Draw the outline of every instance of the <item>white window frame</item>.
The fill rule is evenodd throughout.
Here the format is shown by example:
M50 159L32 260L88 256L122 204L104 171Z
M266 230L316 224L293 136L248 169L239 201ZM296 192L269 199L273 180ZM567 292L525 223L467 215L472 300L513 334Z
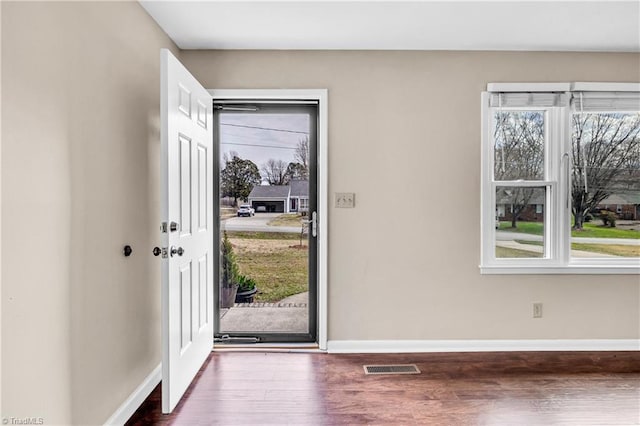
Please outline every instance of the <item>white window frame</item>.
M497 108L489 106L491 93L520 92L561 92L567 100L572 91L591 91L640 92L640 83L490 83L481 97L482 114L481 220L481 260L480 269L482 274L640 274L640 260L636 258L571 258L571 217L570 192L571 130L572 110L568 103L553 107L501 107L500 111L529 111L540 110L545 111L545 174L543 179L538 181L494 181L493 124L492 115ZM496 186L533 187L547 187L544 210L544 256L540 258L495 258L496 229L495 222L496 209L495 198Z

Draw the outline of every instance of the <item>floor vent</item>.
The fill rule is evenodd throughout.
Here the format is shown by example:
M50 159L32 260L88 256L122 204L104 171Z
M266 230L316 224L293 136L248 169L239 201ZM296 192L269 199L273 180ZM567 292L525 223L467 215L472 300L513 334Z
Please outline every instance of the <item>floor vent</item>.
M370 375L393 374L419 374L421 373L415 364L400 364L396 365L367 365L363 366L364 368L365 374Z

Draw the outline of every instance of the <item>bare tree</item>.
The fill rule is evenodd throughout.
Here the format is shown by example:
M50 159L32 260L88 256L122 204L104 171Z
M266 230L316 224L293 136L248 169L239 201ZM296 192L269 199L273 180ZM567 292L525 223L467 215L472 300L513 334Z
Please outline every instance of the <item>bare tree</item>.
M299 141L294 154L294 162L289 163L287 171L288 179L291 180L295 179L306 180L308 179L309 171L309 142L308 137L299 140Z
M524 112L497 112L495 116L496 123L494 135L495 146L494 153L494 175L496 180L510 181L519 180L539 180L544 178L544 115L538 111ZM522 187L513 187L503 190L499 195L511 206L512 218L512 227L515 228L518 217L529 204L536 188Z
M288 167L287 163L281 160L270 159L262 166L263 178L271 185L286 185L289 181L289 177L287 173Z
M606 198L613 194L622 194L640 191L640 114L601 113L597 114L575 114L573 118L572 159L572 212L574 216L574 229L582 229L585 216Z
M295 161L301 164L308 170L309 154L309 139L305 136L304 138L299 140L294 156Z

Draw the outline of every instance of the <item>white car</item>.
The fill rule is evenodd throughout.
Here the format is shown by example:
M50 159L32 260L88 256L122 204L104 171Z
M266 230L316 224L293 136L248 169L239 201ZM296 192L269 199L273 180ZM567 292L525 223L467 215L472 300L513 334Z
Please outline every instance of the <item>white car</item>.
M239 217L243 216L250 217L255 215L255 211L250 205L246 204L244 205L240 205L240 206L237 211L237 216Z

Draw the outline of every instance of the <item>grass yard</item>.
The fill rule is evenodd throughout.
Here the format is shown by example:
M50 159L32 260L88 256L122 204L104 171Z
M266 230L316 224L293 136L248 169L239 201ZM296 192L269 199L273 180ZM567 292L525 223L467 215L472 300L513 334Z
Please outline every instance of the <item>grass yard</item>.
M584 223L584 229L580 231L572 230L572 237L599 238L611 238L634 239L640 238L640 231L632 229L613 228L605 227L597 223ZM517 222L516 228L511 228L511 222L500 222L499 230L510 232L517 232L536 235L543 235L543 224L539 222Z
M286 297L300 293L308 290L308 275L307 256L308 252L306 248L290 247L299 245L299 235L288 233L242 232L228 232L228 236L233 246L239 268L241 274L249 276L257 282L258 290L255 300L259 302L276 302Z
M523 233L537 235L543 235L543 224L540 222L516 222L516 228L511 228L511 222L502 221L500 224L498 229L502 231Z
M572 243L572 249L577 250L600 253L623 257L640 257L640 246L622 245L587 244L577 243Z
M605 227L601 225L592 223L585 223L583 230L580 231L572 230L572 237L599 238L611 238L632 239L636 239L640 238L640 231L629 229Z
M535 253L530 251L516 249L496 246L495 251L495 258L527 258L540 257L540 254Z
M640 257L640 246L622 245L592 244L576 243L572 243L572 249L582 251L606 254L623 257ZM542 246L542 242L538 241L514 240L519 243L524 244Z
M282 214L274 218L268 222L268 225L273 226L284 226L289 227L300 226L302 217L301 215L294 213L290 214Z

